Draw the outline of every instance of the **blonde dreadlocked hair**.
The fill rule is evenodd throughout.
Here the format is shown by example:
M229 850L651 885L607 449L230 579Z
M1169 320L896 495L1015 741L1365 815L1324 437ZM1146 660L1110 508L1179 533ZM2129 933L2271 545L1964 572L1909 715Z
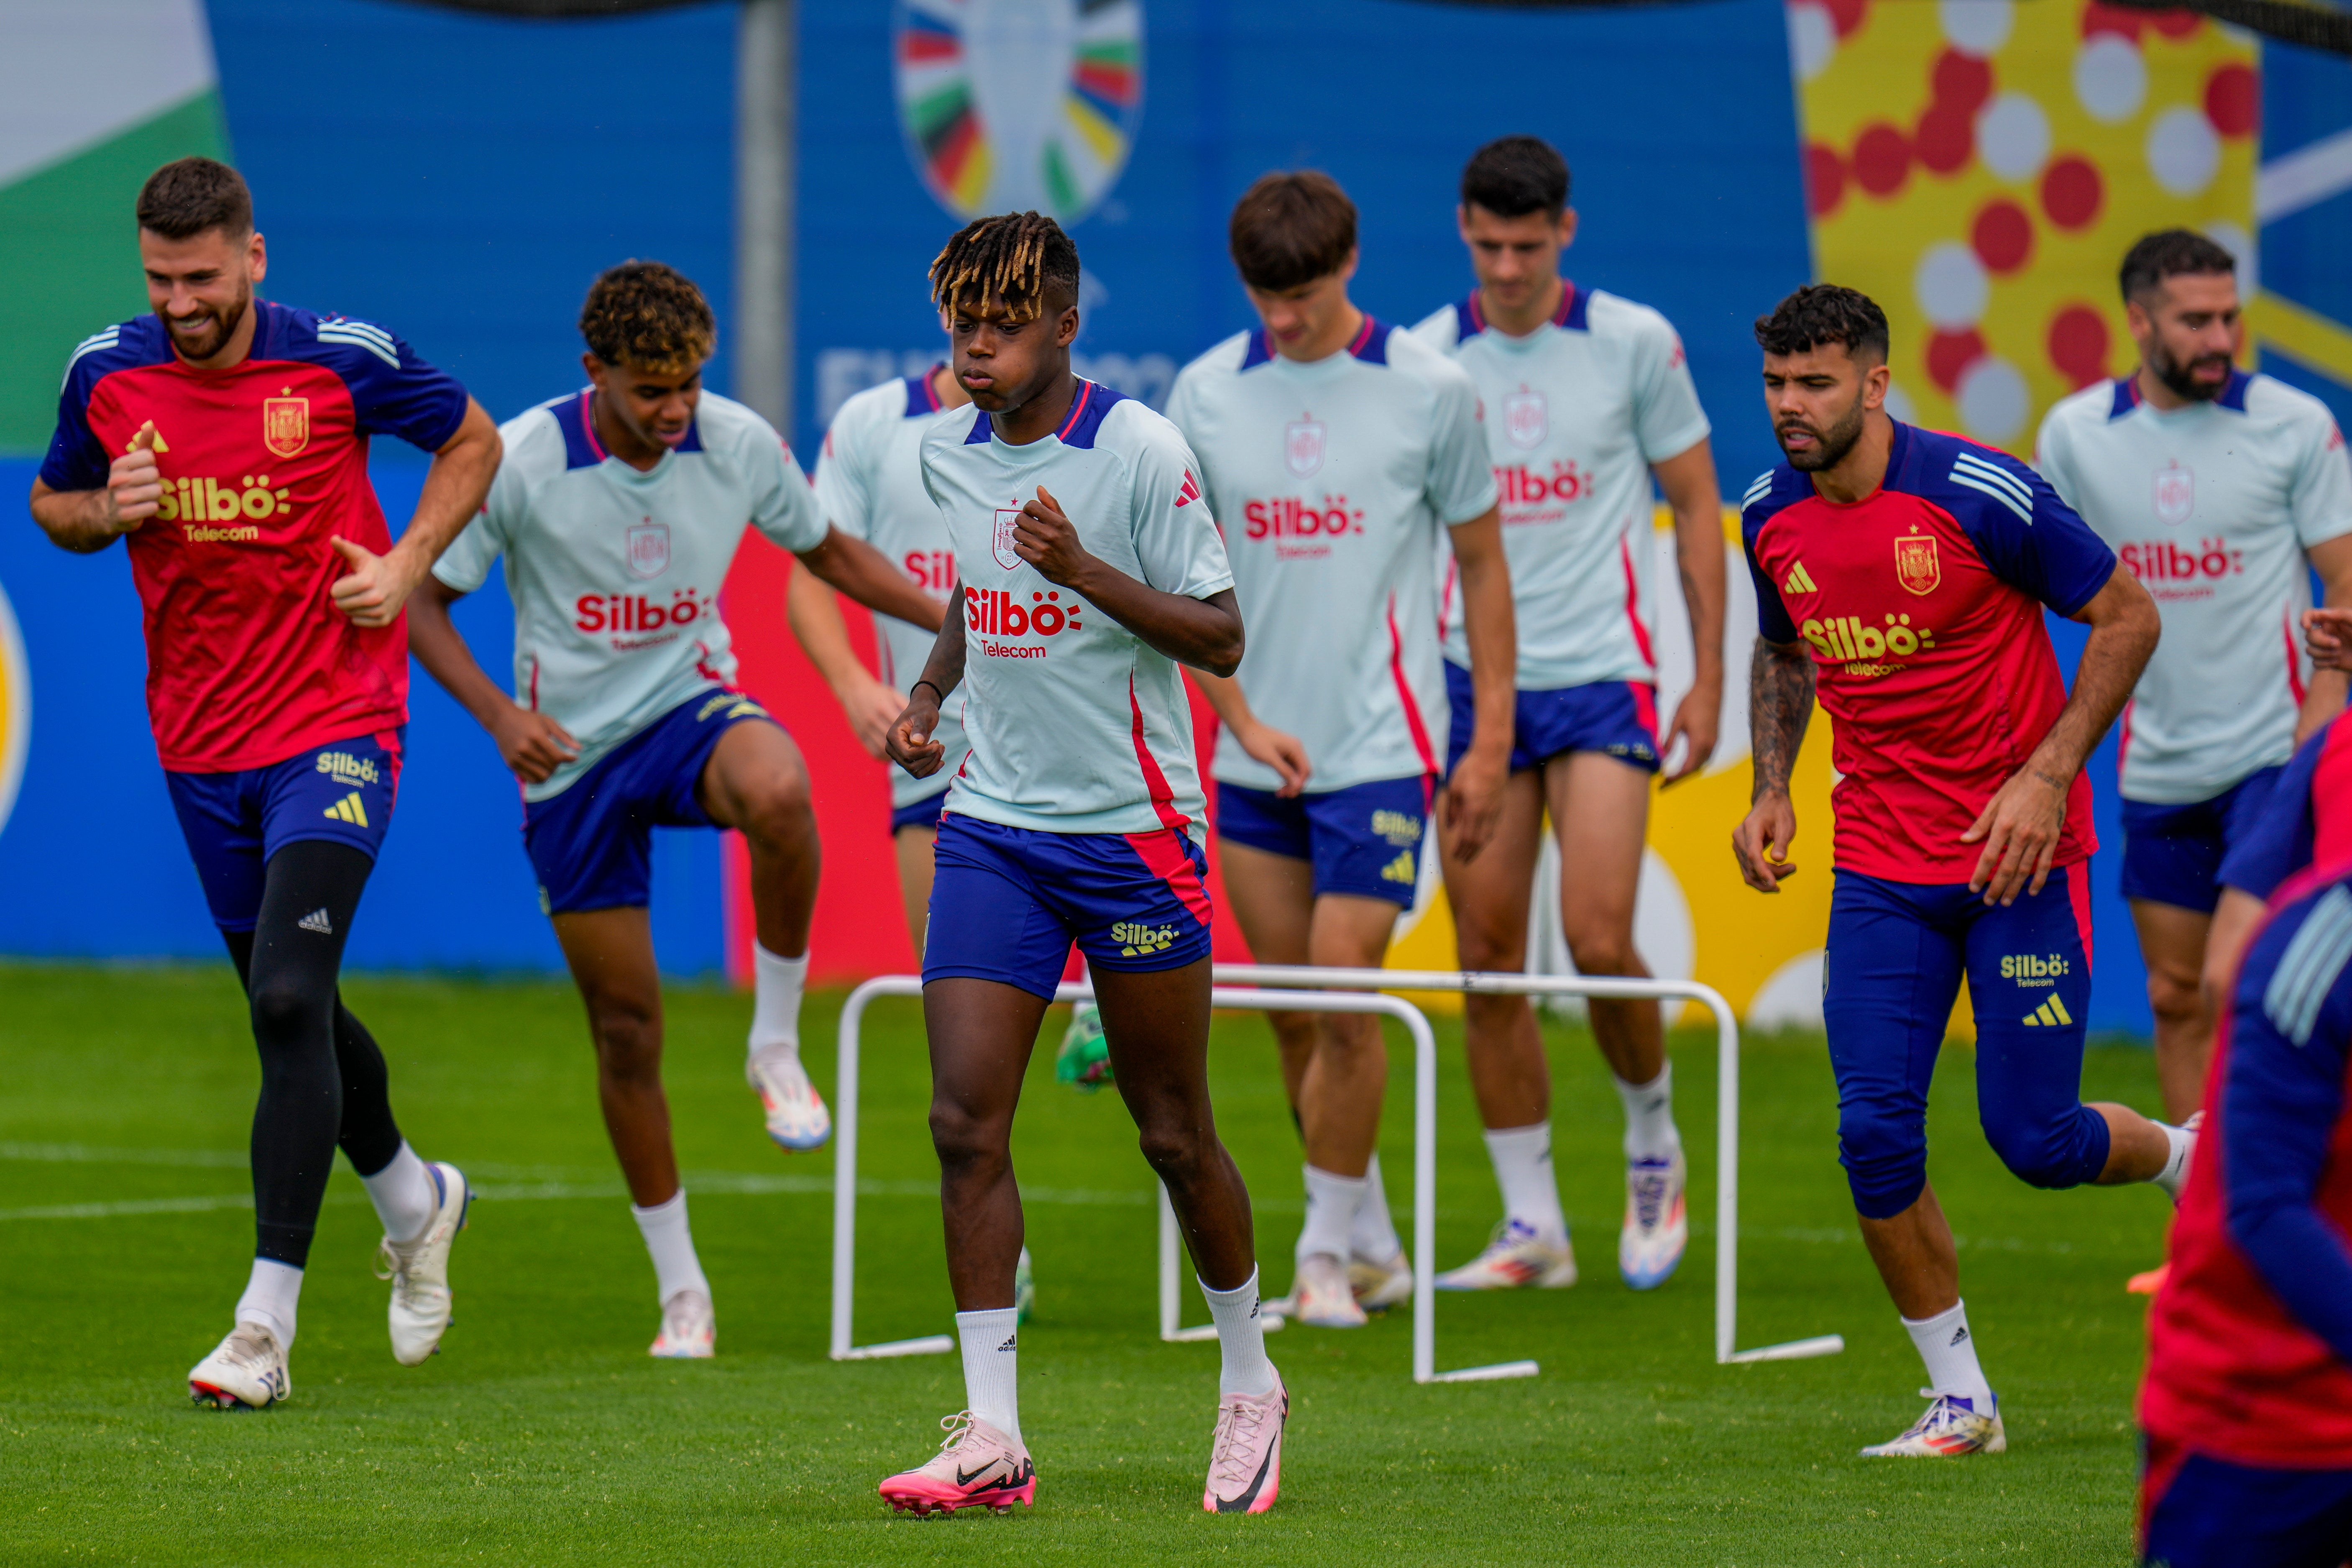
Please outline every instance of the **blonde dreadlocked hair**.
M977 218L951 237L932 263L929 274L935 303L945 311L998 300L1017 321L1034 320L1045 312L1046 291L1055 285L1066 289L1075 301L1080 277L1079 256L1074 244L1054 218L1034 211Z
M606 365L629 365L657 375L675 375L708 361L715 345L715 321L704 296L693 282L664 263L631 259L604 272L596 279L584 303L578 325L591 351Z

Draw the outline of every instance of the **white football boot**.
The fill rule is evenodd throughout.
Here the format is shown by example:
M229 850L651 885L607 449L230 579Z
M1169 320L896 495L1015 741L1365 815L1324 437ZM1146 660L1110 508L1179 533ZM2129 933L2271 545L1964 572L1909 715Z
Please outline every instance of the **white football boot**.
M789 1152L808 1152L824 1145L830 1135L832 1123L828 1110L793 1051L772 1048L747 1057L746 1078L761 1100L767 1133L775 1143Z
M1346 1268L1350 1289L1359 1306L1368 1312L1383 1310L1411 1300L1413 1289L1413 1274L1408 1256L1402 1248L1393 1258L1384 1262L1369 1258L1360 1253L1352 1253Z
M1675 1273L1684 1255L1688 1237L1685 1194L1687 1174L1685 1159L1678 1148L1670 1158L1629 1160L1626 1168L1626 1205L1620 1237L1619 1259L1621 1277L1634 1290L1657 1289Z
M1956 1458L1979 1452L1996 1454L2006 1451L2005 1435L1995 1398L1988 1402L1990 1407L1982 1413L1974 1409L1971 1399L1922 1389L1919 1394L1933 1401L1922 1416L1895 1440L1861 1448L1861 1457Z
M191 1397L197 1405L226 1410L264 1408L288 1398L291 1392L286 1352L271 1330L257 1323L239 1321L215 1349L195 1365L188 1374Z
M710 1297L699 1290L683 1288L663 1303L662 1325L647 1353L655 1357L668 1359L708 1359L715 1354L715 1310Z
M427 1167L434 1179L437 1201L431 1221L414 1240L397 1244L386 1236L380 1244L376 1274L393 1283L387 1317L394 1354L401 1365L418 1365L436 1352L451 1319L453 1299L448 1281L448 1261L457 1234L465 1228L473 1194L463 1173L452 1164L436 1161Z
M1310 1326L1339 1329L1361 1328L1368 1321L1365 1310L1357 1301L1351 1289L1347 1268L1335 1258L1318 1253L1297 1260L1290 1304L1294 1309L1284 1315Z
M1467 1291L1514 1289L1530 1285L1549 1289L1573 1287L1579 1277L1571 1240L1566 1234L1549 1239L1520 1220L1509 1220L1497 1226L1486 1248L1469 1263L1437 1276L1434 1287L1441 1290Z

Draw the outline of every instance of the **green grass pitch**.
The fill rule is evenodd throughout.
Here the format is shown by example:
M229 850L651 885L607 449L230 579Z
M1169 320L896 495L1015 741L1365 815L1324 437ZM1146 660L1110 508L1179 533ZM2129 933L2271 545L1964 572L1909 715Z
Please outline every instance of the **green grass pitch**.
M703 1364L652 1362L653 1281L599 1123L579 1005L562 984L354 978L346 995L387 1047L403 1127L425 1156L461 1162L487 1192L453 1260L457 1317L438 1358L404 1370L387 1353L373 1214L347 1169L335 1174L308 1277L289 1403L258 1415L195 1411L182 1374L224 1332L250 1255L243 1152L257 1068L227 966L184 969L0 966L0 1237L8 1264L6 1402L0 1405L0 1562L226 1564L1122 1563L2127 1563L2143 1306L2121 1284L2159 1257L2166 1208L2151 1191L2035 1193L2002 1173L1975 1129L1969 1053L1947 1051L1932 1117L1935 1181L1961 1236L1965 1293L2010 1425L2010 1454L1954 1463L1858 1460L1916 1415L1920 1369L1857 1240L1833 1147L1834 1093L1818 1037L1750 1041L1747 1059L1743 1345L1841 1331L1850 1349L1828 1360L1727 1369L1712 1365L1714 1046L1708 1034L1676 1037L1679 1113L1691 1154L1694 1244L1678 1278L1643 1297L1614 1279L1621 1112L1589 1040L1553 1030L1558 1162L1586 1274L1574 1290L1439 1300L1440 1365L1538 1358L1533 1381L1413 1387L1404 1312L1351 1334L1292 1328L1270 1342L1295 1398L1281 1502L1267 1517L1216 1520L1197 1510L1213 1402L1214 1346L1157 1342L1150 1183L1114 1097L1084 1098L1051 1081L1052 1014L1015 1138L1040 1289L1023 1348L1023 1424L1041 1468L1038 1507L1008 1518L893 1519L873 1492L882 1475L925 1457L962 1393L953 1356L838 1365L826 1360L831 1155L784 1157L765 1141L739 1064L750 999L713 988L672 988L667 1075L698 1240L718 1299L719 1357ZM950 1329L915 1005L885 1002L873 1012L866 1057L860 1339ZM1269 1295L1286 1287L1299 1211L1297 1152L1260 1020L1222 1022L1213 1054L1223 1130L1255 1194ZM1496 1207L1461 1067L1458 1028L1441 1020L1440 1265L1481 1245ZM1386 1148L1400 1215L1409 1196L1409 1052L1395 1037ZM2146 1053L2112 1046L2091 1051L2090 1094L2153 1104ZM808 1006L809 1061L829 1090L837 994Z

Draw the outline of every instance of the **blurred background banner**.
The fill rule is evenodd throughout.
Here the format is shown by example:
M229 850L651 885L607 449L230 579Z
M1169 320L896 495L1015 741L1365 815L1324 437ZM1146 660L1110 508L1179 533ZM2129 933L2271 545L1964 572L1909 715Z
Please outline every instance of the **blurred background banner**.
M1751 320L1798 281L1823 276L1873 291L1895 320L1897 381L1914 416L2027 453L2039 412L2069 387L2131 363L2112 277L2122 248L2145 227L2186 221L2224 238L2262 287L2253 314L2262 363L2352 412L2352 68L2322 51L2267 43L2192 15L2046 0L1738 0L1613 8L1442 5L1395 0L930 0L621 5L525 0L431 6L364 0L20 0L0 17L0 232L16 283L0 310L0 486L23 493L50 430L58 369L81 336L144 309L129 210L147 171L188 152L229 156L250 178L272 253L271 296L391 325L505 418L578 384L578 300L597 270L629 255L665 258L701 282L723 322L712 381L773 416L806 456L845 397L941 354L922 275L945 235L973 213L1034 204L1069 224L1087 265L1081 370L1156 405L1182 363L1251 319L1223 249L1230 202L1265 169L1313 164L1339 176L1363 210L1360 303L1408 324L1470 286L1451 213L1462 159L1493 135L1533 131L1569 154L1582 222L1570 275L1664 310L1685 342L1729 492L1778 457L1756 398ZM77 558L50 548L24 514L1 534L0 853L0 952L210 956L216 952L145 731L137 611L121 552ZM488 740L419 673L402 803L351 952L357 965L553 968L559 962L519 846L517 797ZM1659 798L1639 939L1659 970L1707 978L1763 1020L1816 1015L1826 874L1769 907L1739 889L1725 841L1746 801L1744 574L1737 574L1727 742L1708 774ZM886 789L782 625L786 559L752 538L728 591L749 687L787 721L811 758L828 858L814 954L828 979L911 964L884 832ZM655 931L666 968L690 974L740 963L740 868L712 834L658 835ZM2105 854L2095 1025L2145 1030L2141 982ZM495 583L459 606L459 622L493 670L508 659L510 610ZM374 466L388 511L404 515L424 471L416 453L380 449ZM1813 866L1827 871L1826 734L1801 803ZM1688 671L1670 570L1659 583L1667 700ZM1450 958L1450 927L1432 900L1402 945L1416 962ZM2111 818L2112 755L2093 763Z

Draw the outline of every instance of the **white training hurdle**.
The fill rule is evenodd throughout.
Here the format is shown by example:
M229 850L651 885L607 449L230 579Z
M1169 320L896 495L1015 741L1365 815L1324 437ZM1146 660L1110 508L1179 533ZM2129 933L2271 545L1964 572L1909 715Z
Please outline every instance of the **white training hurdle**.
M1736 1348L1738 1209L1738 1035L1729 1006L1713 988L1688 982L1454 972L1327 969L1309 966L1217 965L1211 1002L1219 1008L1366 1013L1397 1018L1413 1038L1415 1053L1412 1374L1416 1383L1478 1381L1535 1375L1537 1363L1523 1361L1439 1373L1434 1366L1435 1053L1433 1037L1421 1009L1380 989L1694 1001L1709 1008L1718 1034L1718 1216L1716 1345L1718 1364L1835 1354L1844 1347L1841 1336L1826 1335L1741 1352ZM950 1352L957 1344L950 1335L935 1335L857 1346L853 1336L859 1066L864 1013L877 996L920 996L919 976L896 975L871 979L852 991L841 1014L835 1111L836 1142L831 1355L835 1361ZM1182 1258L1175 1218L1163 1190L1160 1195L1160 1331L1171 1342L1213 1338L1211 1327L1181 1328ZM1056 1002L1092 1001L1086 984L1059 986Z

